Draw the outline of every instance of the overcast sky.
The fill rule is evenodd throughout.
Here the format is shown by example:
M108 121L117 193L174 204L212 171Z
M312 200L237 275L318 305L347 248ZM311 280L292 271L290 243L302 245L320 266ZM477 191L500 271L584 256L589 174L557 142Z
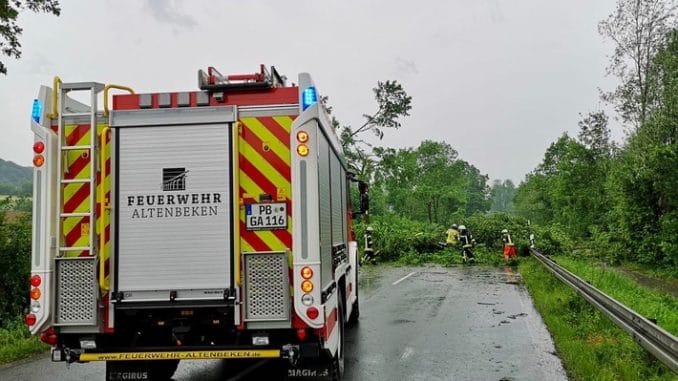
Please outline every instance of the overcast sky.
M604 76L612 46L597 34L597 23L614 10L615 0L576 0L560 1L526 0L374 1L119 1L62 1L61 17L21 13L23 56L19 61L2 57L9 70L8 76L0 76L0 158L30 165L32 138L29 126L31 104L41 84L50 84L55 74L67 82L92 81L130 85L138 92L197 90L197 69L215 65L223 74L256 72L259 63L274 65L296 83L297 72L310 72L321 94L329 96L336 115L342 123L358 126L363 121L361 115L376 110L371 90L379 80L396 79L413 98L413 109L399 131L388 131L380 145L402 147L415 146L425 138L450 143L461 156L493 179L509 178L518 182L541 161L546 147L565 131L576 136L579 113L601 109L598 88L612 89L616 80ZM621 128L613 125L613 137L622 137Z

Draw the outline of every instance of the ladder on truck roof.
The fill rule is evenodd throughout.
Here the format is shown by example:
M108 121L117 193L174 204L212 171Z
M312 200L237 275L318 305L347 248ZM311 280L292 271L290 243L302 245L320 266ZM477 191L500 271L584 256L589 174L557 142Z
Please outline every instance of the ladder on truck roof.
M268 88L285 87L286 77L279 74L273 65L269 71L265 65L261 64L259 73L222 75L216 68L209 66L207 72L199 69L198 74L199 89L207 91L220 92L230 90L265 89Z
M56 249L57 255L55 259L56 285L55 326L98 326L98 303L99 291L97 283L98 246L96 240L96 230L93 226L96 222L96 180L98 165L97 125L99 117L97 104L98 96L104 89L104 85L96 82L80 82L76 83L63 83L53 89L57 94L57 111L49 117L58 119L58 162L57 166L58 180L57 204L58 212ZM79 107L76 111L66 106L69 92L88 92L90 100L89 110L83 111L84 107ZM66 225L71 229L66 231Z

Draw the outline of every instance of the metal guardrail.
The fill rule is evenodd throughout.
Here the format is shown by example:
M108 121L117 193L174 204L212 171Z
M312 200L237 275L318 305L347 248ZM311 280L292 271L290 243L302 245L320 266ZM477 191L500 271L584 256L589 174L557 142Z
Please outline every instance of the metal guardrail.
M616 324L631 335L633 339L675 372L678 372L678 338L594 287L577 276L558 265L555 261L533 249L530 249L531 254L559 279L573 288L583 297L611 319Z

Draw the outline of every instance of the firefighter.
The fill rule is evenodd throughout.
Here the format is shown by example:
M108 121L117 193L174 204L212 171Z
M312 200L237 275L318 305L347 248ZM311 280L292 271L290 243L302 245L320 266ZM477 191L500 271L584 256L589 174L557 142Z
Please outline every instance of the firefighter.
M449 228L446 232L447 236L446 242L446 246L456 246L459 241L459 233L457 224L452 224L450 230Z
M516 257L516 250L515 246L507 229L503 229L501 233L502 233L503 250L504 259L507 261Z
M474 256L471 249L473 245L473 238L471 232L463 225L459 225L459 241L461 245L462 253L462 257L464 262L469 261L475 261Z

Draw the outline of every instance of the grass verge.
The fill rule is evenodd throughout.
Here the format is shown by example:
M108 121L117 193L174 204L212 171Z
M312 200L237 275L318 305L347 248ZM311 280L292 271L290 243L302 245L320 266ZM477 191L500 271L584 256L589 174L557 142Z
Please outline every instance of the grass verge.
M612 270L604 268L588 260L577 259L570 257L559 256L555 258L556 262L615 299L645 317L656 320L657 324L674 335L678 335L678 299L668 294L646 288L639 285L634 281Z
M37 353L45 352L49 347L41 342L37 337L31 336L23 321L17 320L9 323L6 328L0 328L0 364L11 362L20 359L28 357Z
M559 356L572 381L592 380L590 381L645 380L655 381L676 380L676 375L668 368L656 360L626 334L575 292L556 278L537 261L532 258L522 258L520 265L520 272L533 300L552 336Z

